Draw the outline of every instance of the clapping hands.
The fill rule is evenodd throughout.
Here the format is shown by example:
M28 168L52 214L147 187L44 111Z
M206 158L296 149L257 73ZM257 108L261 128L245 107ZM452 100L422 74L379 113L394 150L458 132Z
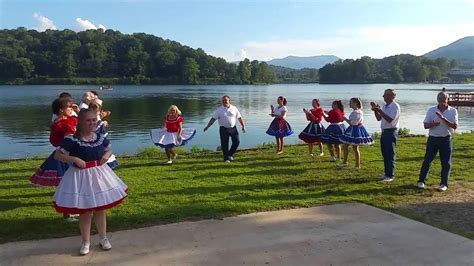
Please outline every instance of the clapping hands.
M380 110L380 105L379 105L374 102L370 102L371 108L372 111L376 111Z

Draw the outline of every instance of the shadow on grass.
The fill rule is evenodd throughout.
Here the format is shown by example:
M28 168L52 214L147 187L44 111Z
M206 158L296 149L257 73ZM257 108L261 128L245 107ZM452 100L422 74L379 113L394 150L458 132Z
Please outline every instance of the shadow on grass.
M32 198L41 197L45 197L47 196L52 198L54 194L54 191L49 191L51 192L36 193L26 194L8 195L4 196L0 196L0 199L8 199L25 198Z
M0 189L11 189L26 188L30 188L33 186L30 184L16 184L12 185L0 185ZM3 179L0 178L2 181Z
M28 175L23 175L9 176L11 175L0 177L0 181L18 181L27 180L29 181L31 175L33 175L33 172Z
M182 194L189 195L217 193L240 192L254 191L275 190L284 190L298 188L319 188L326 186L336 187L345 184L366 184L371 182L375 183L380 182L372 178L352 178L343 178L335 180L326 179L320 180L317 179L313 180L290 180L277 183L259 183L240 185L206 186L192 187L175 190L170 190L159 193L162 194L167 195ZM155 193L140 193L139 196L147 196L157 194ZM413 190L413 186L406 186L409 187Z

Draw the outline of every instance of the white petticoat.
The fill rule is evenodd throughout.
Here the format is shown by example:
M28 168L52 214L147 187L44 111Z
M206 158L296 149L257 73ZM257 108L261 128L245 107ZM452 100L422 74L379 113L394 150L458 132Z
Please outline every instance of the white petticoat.
M178 140L178 136L177 132L168 132L166 129L161 128L157 129L150 129L150 135L152 140L155 145L166 148L180 146L184 145L195 136L196 130L191 128L183 128L181 133L182 137L181 141Z
M58 211L68 213L79 213L96 209L107 209L120 203L127 195L127 186L114 172L108 165L104 164L99 166L82 169L71 166L65 173L54 195L53 200Z

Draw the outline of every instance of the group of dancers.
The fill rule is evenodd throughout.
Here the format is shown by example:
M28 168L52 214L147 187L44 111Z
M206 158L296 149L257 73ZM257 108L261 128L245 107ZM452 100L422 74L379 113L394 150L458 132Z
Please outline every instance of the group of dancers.
M85 93L79 106L75 104L69 93L61 93L58 98L53 101L52 106L53 114L50 135L50 142L56 148L53 152L33 175L29 178L34 185L43 186L57 186L53 199L54 206L57 212L63 213L65 219L69 221L76 221L78 215L82 242L79 253L83 255L89 254L91 224L94 219L100 239L99 244L103 250L110 250L112 247L106 232L106 210L120 204L127 196L127 186L112 170L119 165L112 153L110 142L107 138L107 131L108 123L103 119L112 113L102 109L102 102L95 91L90 91Z
M62 93L52 103L52 121L50 135L50 143L56 148L30 179L33 184L41 186L57 186L53 199L54 207L58 212L63 213L65 219L71 221L77 220L74 215L79 215L79 223L82 240L80 255L89 254L91 225L93 216L99 235L99 243L103 250L110 250L112 247L106 233L106 210L120 204L127 196L127 186L112 170L119 165L112 151L107 130L109 124L103 119L112 113L102 109L103 102L93 90L85 93L79 106L75 104L69 93ZM362 101L358 98L351 98L348 105L353 110L348 117L345 115L343 102L339 100L333 101L330 112L323 110L318 99L312 99L312 109L303 111L309 123L299 135L300 139L308 144L308 155L314 158L313 147L316 143L319 147L319 157L324 155L323 144L327 144L330 154L329 161L338 162L338 167L348 167L349 145L353 147L355 158L355 168L361 168L359 145L372 145L374 141L363 125ZM387 104L382 107L372 102L371 109L381 123L382 131L381 144L385 170L384 181L392 181L394 177L396 133L398 127L399 107L394 101L395 95L393 90L387 89L384 94L384 99ZM178 155L173 148L187 144L196 135L196 129L183 128L182 111L175 105L171 105L163 119L163 127L149 131L153 143L165 149L167 157L166 164L172 164ZM215 111L204 131L218 120L224 162L231 162L240 142L236 125L238 120L245 132L245 123L238 109L230 103L230 97L225 95L222 99L222 106ZM437 96L439 105L428 113L425 123L425 128L430 128L430 140L449 139L446 150L451 150L451 134L457 127L457 111L447 105L447 97L444 92ZM294 133L286 118L288 113L286 97L278 96L276 107L271 106L270 115L273 119L266 133L276 138L276 154L283 154L284 138ZM420 173L419 188L423 189L429 167L439 146L436 142L430 148ZM450 167L451 152L441 159L447 161L440 187L441 192L446 190ZM330 124L326 128L322 123L323 119ZM232 146L229 150L229 136L232 140ZM341 159L341 145L344 153ZM343 122L349 123L347 128Z

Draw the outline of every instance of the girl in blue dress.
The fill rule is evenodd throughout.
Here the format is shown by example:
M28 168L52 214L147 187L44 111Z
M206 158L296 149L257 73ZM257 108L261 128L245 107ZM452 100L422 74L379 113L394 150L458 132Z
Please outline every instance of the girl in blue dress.
M276 142L276 150L277 154L282 154L284 145L283 138L291 135L293 132L289 123L285 120L288 110L286 106L287 102L286 98L280 95L277 99L278 106L275 108L271 104L271 116L275 118L271 123L267 131L266 132L268 135L275 136Z
M79 114L77 129L76 133L72 136L67 136L55 154L57 160L71 164L64 176L57 189L53 199L55 209L60 213L79 214L80 231L82 238L82 245L80 249L80 254L85 255L89 253L91 223L93 214L100 240L99 243L103 250L108 250L112 247L106 235L106 210L120 204L127 196L127 187L122 181L106 163L112 153L110 142L103 134L99 134L95 132L97 124L97 115L95 111L90 109L82 109Z
M339 138L342 143L344 143L343 148L344 151L343 162L338 165L340 167L348 167L347 159L348 161L348 146L352 144L355 156L355 167L360 169L360 154L359 145L370 145L374 143L373 139L367 131L363 125L363 119L362 104L360 98L351 98L349 105L353 110L348 118L344 117L344 120L350 124L350 125L345 131L343 135Z

